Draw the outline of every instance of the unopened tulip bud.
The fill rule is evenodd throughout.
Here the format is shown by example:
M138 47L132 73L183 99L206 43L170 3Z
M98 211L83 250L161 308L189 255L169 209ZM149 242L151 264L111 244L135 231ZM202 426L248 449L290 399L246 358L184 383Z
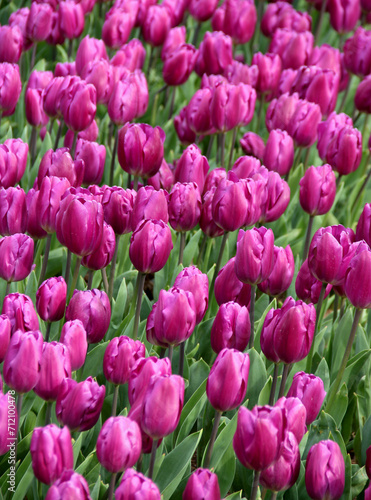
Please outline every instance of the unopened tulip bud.
M94 38L90 38L88 34L80 43L76 55L76 68L77 74L81 74L84 67L89 61L98 60L102 58L108 60L108 57L105 46L103 41Z
M85 478L81 475L77 473L72 470L65 470L59 478L53 484L49 489L45 498L45 500L58 500L72 494L74 495L75 500L88 500L90 497L89 487L87 482Z
M126 470L122 477L120 485L115 492L115 496L116 500L132 500L132 498L151 500L161 500L161 495L157 485L153 481L142 474L131 468Z
M40 362L40 369L38 382L34 388L34 391L38 396L47 401L52 401L57 399L62 383L64 379L71 376L71 366L68 348L64 345L58 342L52 341L54 342L44 342Z
M295 264L292 251L289 245L286 248L274 246L274 265L272 271L267 280L263 281L262 283L258 284L258 288L263 292L271 296L279 296L288 289L293 279L295 268Z
M37 291L36 296L36 306L39 316L45 321L51 322L58 321L63 318L66 304L67 286L65 280L61 277L54 277L44 281Z
M21 93L22 87L19 69L17 65L3 62L5 63L0 63L0 85L1 89L0 100L0 112L3 117L12 115L15 111L16 106Z
M234 349L243 352L247 346L250 338L251 329L249 313L247 307L238 304L233 302L228 302L221 305L214 320L211 330L211 346L214 352L218 353L225 348Z
M156 375L171 375L171 364L169 358L147 357L149 358L140 358L130 371L128 385L128 397L132 407L137 400L142 400L152 376Z
M262 161L264 154L265 146L264 141L261 137L253 132L247 132L240 140L240 144L243 150L246 154L254 157ZM265 164L264 162L265 166L268 166Z
M306 65L308 59L313 49L314 41L314 37L310 31L306 31L299 33L286 28L282 29L277 29L274 33L269 48L270 53L278 54L281 57L283 69L292 68L297 69L301 66Z
M287 394L287 398L295 397L301 400L307 411L306 422L307 426L310 424L316 419L321 408L326 394L323 382L320 378L314 375L303 372L299 372L294 375L292 384Z
M251 286L242 282L237 278L235 270L235 256L227 262L227 263L219 272L215 282L215 286L214 291L217 302L219 306L230 301L236 302L238 305L249 307L251 292Z
M361 214L358 221L356 231L356 241L365 240L368 245L371 246L371 203L365 205Z
M105 351L103 362L103 371L107 380L112 383L118 385L128 382L131 370L138 360L145 357L145 346L139 341L135 341L125 336L120 336L111 340Z
M206 32L203 40L200 45L195 67L196 73L200 76L205 73L208 75L214 75L223 74L224 70L231 64L233 59L232 48L232 39L227 35L219 31L214 32Z
M28 236L24 234L19 233L5 237L0 240L0 277L8 282L21 281L27 277L31 272L33 263L34 241Z
M276 406L280 407L286 410L287 423L288 431L293 433L298 443L300 443L304 435L307 431L306 422L306 416L307 414L306 409L302 402L296 397L282 397L276 402Z
M80 320L71 320L73 321L68 321L63 325L61 333L60 342L67 346L69 351L72 371L76 371L84 365L88 347L86 331L83 324Z
M363 240L356 250L354 255L350 261L347 268L345 278L345 292L347 297L353 306L360 309L371 309L371 283L369 278L371 270L371 249Z
M14 188L10 186L8 189L0 188L0 234L4 236L9 236L18 233L23 233L26 231L27 223L27 215L26 196L24 190L19 187Z
M11 334L13 335L17 330L26 331L39 330L39 320L32 301L28 296L18 293L13 293L5 296L2 309L2 314L6 315L9 319L11 324Z
M198 468L193 472L189 478L182 497L183 500L195 500L200 498L204 498L206 500L220 500L221 496L220 491L218 480L218 476L214 473L207 469Z
M131 218L132 230L134 231L142 220L152 219L161 220L167 223L169 219L167 193L163 190L156 191L152 186L142 186L139 190L136 196L132 213Z

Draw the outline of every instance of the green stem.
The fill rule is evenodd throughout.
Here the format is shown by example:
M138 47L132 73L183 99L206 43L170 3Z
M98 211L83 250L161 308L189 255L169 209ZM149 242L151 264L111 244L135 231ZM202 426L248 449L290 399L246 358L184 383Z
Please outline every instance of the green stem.
M259 484L259 480L261 472L262 471L255 471L254 474L254 478L251 492L250 499L251 500L256 500L257 493Z
M116 129L115 134L114 147L112 152L112 156L110 168L110 177L109 182L110 186L113 186L114 173L115 167L115 162L117 153L118 143L118 139L119 133L118 129Z
M102 268L101 271L102 278L104 289L108 296L109 290L109 285L107 275L106 268Z
M356 309L356 310L348 341L341 364L339 369L335 380L329 391L329 397L325 409L326 413L330 413L330 411L335 400L337 392L340 386L341 382L350 354L351 350L355 337L357 329L358 324L360 320L363 310L361 309Z
M220 139L221 155L221 167L224 168L225 168L225 135L224 131L221 135Z
M64 123L63 119L60 119L60 123L58 128L57 133L55 140L54 147L54 151L58 148L59 142L61 135Z
M65 274L65 281L68 289L70 274L71 268L72 252L69 250L67 250L67 258Z
M137 340L138 329L139 325L140 314L142 299L143 289L144 291L145 274L138 271L137 286L136 308L134 323L133 336L133 340Z
M210 288L210 291L212 291L214 287L215 281L220 269L223 255L226 244L229 234L228 232L225 232L222 238L222 240L218 257L215 269Z
M200 267L201 262L202 262L205 249L208 236L204 233L203 233L203 237L197 260L197 267Z
M174 86L172 90L172 95L170 105L168 121L169 120L172 118L174 108L176 92L176 86Z
M69 294L67 303L68 302L69 302L75 289L77 282L79 274L79 271L81 263L82 258L78 256L77 255L76 260L75 267L71 285L71 288Z
M353 211L355 206L359 199L361 195L365 189L371 177L371 167L362 185L353 203L352 208L351 210Z
M319 298L316 309L316 320L314 333L311 348L307 358L306 369L306 373L311 373L312 365L313 354L314 350L315 340L317 332L321 310L322 305L326 290L327 283L322 283L322 285Z
M255 301L256 289L256 285L252 285L251 288L250 309L250 313L251 333L249 343L249 348L252 348L254 345L254 338L255 318Z
M183 264L183 257L186 240L186 234L185 232L181 232L180 235L180 247L179 254L178 265Z
M333 310L333 323L334 323L337 317L338 308L339 302L339 297L336 293L335 296Z
M261 121L263 113L264 106L264 102L265 96L263 95L265 94L261 95L259 105L258 116L256 129L257 133L259 133Z
M112 405L112 409L111 416L114 417L116 416L117 408L118 397L119 391L119 385L115 385L113 399Z
M133 189L136 191L138 191L139 177L136 175L134 176Z
M203 466L204 468L208 468L210 464L213 448L216 438L220 421L221 420L222 412L221 412L217 410L215 412L214 422L209 442Z
M290 364L284 364L284 368L283 370L281 382L279 391L278 398L279 399L284 396L286 381L287 381L287 377L290 370L291 366Z
M30 166L32 167L35 161L36 157L36 151L37 133L37 129L34 127L32 127L29 150L30 150L31 164Z
M179 347L179 369L178 373L182 378L183 376L184 368L185 350L185 341L181 343Z
M209 142L206 155L207 158L210 159L212 148L214 140L215 135L212 135L209 140Z
M51 322L47 322L46 329L45 338L45 342L48 342L49 341L51 326Z
M37 42L35 42L32 49L31 59L30 70L31 72L33 69L35 64L37 48Z
M316 45L320 34L323 21L324 14L326 10L327 2L327 0L323 0L319 17L315 32L314 39L314 45Z
M233 159L234 148L236 140L237 132L237 128L236 126L233 130L233 134L232 136L230 152L228 164L228 172L231 168Z
M92 288L94 274L94 270L90 269L89 268L88 275L88 282L87 284L88 290L91 290Z
M52 406L53 402L52 401L48 401L47 403L45 419L45 426L49 425L51 422L51 418Z
M42 284L45 278L47 267L49 255L50 251L52 234L48 234L46 238L46 242L43 259L42 267L41 272L39 277L38 288Z
M116 479L117 473L112 473L110 481L108 496L108 500L112 500L113 498L114 491Z
M314 216L310 215L309 220L307 227L306 236L303 251L303 259L302 257L303 263L308 256L309 247L311 239L311 235L313 226Z
M270 394L269 400L269 404L271 407L274 403L275 395L277 384L278 377L279 363L275 363L271 389Z
M169 345L168 350L168 357L170 361L170 365L172 364L173 352L173 345Z
M78 136L77 132L74 132L74 136L72 146L70 152L71 157L74 159L75 152L77 141L77 134Z
M153 475L154 467L156 458L157 444L157 440L154 439L152 444L152 448L151 452L149 469L148 474L149 479L152 479Z
M18 440L18 436L20 423L21 415L22 408L23 394L18 394L17 397L17 416L18 416L16 429L15 434L16 432L15 449L15 463L17 463L17 458Z
M116 265L119 246L120 238L121 235L117 234L116 237L115 248L114 253L111 264L111 268L109 286L109 293L108 295L111 302L113 295L114 284L115 272Z
M201 22L198 22L195 29L192 41L192 45L196 46L201 27Z
M339 110L338 109L337 113L341 113L345 105L349 92L351 85L352 75L349 76L348 84L344 92L343 98L341 102Z

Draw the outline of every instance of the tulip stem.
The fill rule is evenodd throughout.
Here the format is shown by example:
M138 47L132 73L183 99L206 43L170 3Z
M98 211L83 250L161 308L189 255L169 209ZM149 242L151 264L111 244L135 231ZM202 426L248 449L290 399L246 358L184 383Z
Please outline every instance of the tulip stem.
M310 215L309 220L307 227L306 235L303 252L303 256L302 260L303 262L307 259L308 255L309 247L311 239L311 235L313 226L314 216Z
M34 43L32 50L31 58L30 71L32 71L35 64L36 56L37 47L37 43Z
M225 133L222 133L220 139L221 157L221 167L224 168L225 168Z
M109 295L109 299L111 302L113 295L114 282L115 274L115 270L117 259L119 244L121 234L117 234L116 237L116 241L115 248L111 264L111 268L109 286L109 292L108 297Z
M194 33L192 41L192 45L196 46L201 27L201 22L198 22L196 27Z
M300 160L301 155L302 147L298 147L295 159L294 158L294 163L292 169L289 169L294 171L298 165ZM286 182L288 182L288 179L290 171L289 171L286 177Z
M74 159L75 152L77 141L77 132L74 132L74 134L72 146L70 152L70 156L71 154L72 159Z
M271 496L271 500L276 500L277 498L277 492L273 492Z
M112 408L111 416L114 417L116 416L117 408L118 397L119 391L119 385L115 385L113 397Z
M169 121L172 117L174 109L175 100L176 90L176 86L174 86L172 90L172 95L170 104L169 115L168 119Z
M269 405L271 405L271 407L274 403L275 395L277 384L278 374L279 368L279 364L275 362L271 389L270 394L269 401Z
M46 273L49 255L51 244L51 242L52 234L48 234L46 238L46 242L41 272L39 278L38 287L40 287L40 286L44 280Z
M136 175L134 175L133 185L133 189L136 191L138 191L139 177Z
M70 250L67 250L67 258L65 274L65 281L68 289L68 287L70 274L71 268L71 264L72 254Z
M284 364L284 368L283 370L281 382L279 391L278 398L279 399L284 396L286 381L287 381L287 377L290 370L291 366L290 364Z
M329 391L329 397L325 409L326 413L330 413L331 408L335 400L337 392L340 386L341 382L350 354L351 350L355 337L357 329L363 310L357 308L355 314L349 337L342 361L335 380Z
M197 267L200 267L200 265L203 259L203 255L205 250L207 240L207 236L204 232L203 237L197 260Z
M54 147L54 151L58 148L59 142L61 135L64 123L63 119L60 119L60 123L58 128L57 133L55 140Z
M334 323L337 317L338 308L339 298L339 297L336 293L335 296L333 310L333 323Z
M94 274L94 270L90 269L89 268L88 275L88 282L87 284L88 290L91 290L92 288Z
M118 143L118 128L115 132L114 149L113 147L112 156L110 170L110 178L109 182L110 186L113 186L114 174L115 166L115 162L117 153Z
M37 129L34 127L32 127L31 135L30 140L30 146L29 146L31 161L30 166L32 167L35 161L36 153L36 149L37 133Z
M358 201L361 195L365 189L371 177L371 167L362 185L353 203L351 211L353 211L357 201Z
M257 122L256 130L258 134L259 132L260 126L263 113L264 105L264 100L265 96L263 94L260 99L259 106Z
M151 452L149 469L148 474L148 478L151 479L152 479L156 457L157 445L157 439L153 439L152 448Z
M251 491L250 500L256 500L257 493L258 489L260 476L261 472L256 470L254 473L254 478L252 487Z
M178 265L183 264L183 257L186 240L186 234L185 232L181 232L180 235L180 247L179 254Z
M51 119L49 124L49 128L48 132L51 137L52 132L55 119Z
M350 75L349 78L347 86L344 92L343 98L341 102L339 110L338 109L337 113L341 113L346 103L346 102L349 92L351 85L352 75Z
M133 340L137 340L139 322L140 318L140 314L142 299L143 289L144 291L145 274L141 272L138 272L137 285L137 286L136 309L134 321L133 336Z
M170 361L170 365L171 365L173 356L173 345L169 345L168 350L168 357Z
M107 275L106 268L102 268L101 271L102 278L104 289L108 296L109 290L109 285Z
M143 453L141 453L136 465L136 471L138 472L142 472L143 458Z
M183 376L184 366L185 352L185 341L181 343L179 347L179 369L178 373L182 378Z
M7 282L5 294L5 296L9 295L10 291L11 282Z
M305 173L306 171L310 153L310 147L307 147L305 155L303 164L304 170Z
M215 413L214 422L209 442L203 466L205 468L209 468L210 463L214 444L217 436L218 429L222 414L223 413L216 409Z
M306 369L306 373L311 373L314 348L315 340L318 328L319 320L320 315L323 301L325 294L327 285L326 283L322 283L322 285L317 305L316 310L316 319L315 326L311 348L307 358Z
M228 166L228 172L231 168L231 167L233 159L234 148L236 140L237 134L237 128L236 126L233 130L233 134L232 136L230 153L229 157Z
M255 318L255 303L256 289L256 285L251 285L251 289L250 308L250 312L251 332L249 344L249 348L252 348L254 345L254 338Z
M206 154L207 159L210 159L210 157L213 145L214 139L215 136L213 134L210 138Z
M49 340L50 333L51 327L51 322L49 322L51 321L47 322L46 329L45 338L45 342L48 342Z
M68 47L68 51L67 55L69 60L70 60L72 55L73 49L73 39L71 39L73 38L69 39Z
M51 422L51 418L52 406L53 402L48 400L46 408L45 421L45 426L49 425Z
M18 394L17 397L17 417L18 415L16 430L15 449L15 457L14 455L15 465L17 462L17 456L18 440L18 436L20 423L22 406L23 398L23 394Z
M74 272L72 280L71 287L69 294L68 303L71 298L76 286L79 274L79 271L81 263L82 258L78 256L77 255L75 265Z
M112 475L110 481L108 496L108 500L112 500L113 498L114 490L116 479L117 473L112 473Z
M223 236L217 261L210 289L211 292L213 290L216 278L219 272L223 255L226 244L229 234L228 232L225 232Z
M314 44L315 46L317 42L320 35L321 30L323 21L324 14L326 10L327 2L327 0L323 0L319 17L315 32L314 39Z

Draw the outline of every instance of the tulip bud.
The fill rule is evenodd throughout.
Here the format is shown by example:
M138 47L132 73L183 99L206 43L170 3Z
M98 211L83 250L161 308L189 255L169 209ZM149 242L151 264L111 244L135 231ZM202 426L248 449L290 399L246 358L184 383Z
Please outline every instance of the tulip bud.
M309 425L316 419L326 395L323 382L320 378L314 375L303 372L299 372L294 375L292 384L287 394L287 398L295 397L301 400L307 411L306 424Z
M212 212L214 221L225 231L234 231L243 226L246 218L247 206L247 202L243 185L234 173L229 173L227 179L222 179L214 194L212 205Z
M112 7L107 13L102 28L102 39L107 47L114 49L118 49L127 42L131 31L135 21L130 13L121 8Z
M196 135L194 131L190 127L187 117L187 107L183 107L179 114L175 116L173 121L176 132L179 139L182 144L189 145L196 141Z
M90 38L89 35L85 36L80 43L76 53L76 68L77 74L81 74L84 67L88 62L101 59L102 58L108 60L106 49L103 41L94 38Z
M130 124L125 126L119 131L118 148L118 157L121 168L130 174L146 178L156 174L160 167L164 156L164 148L165 134L160 127L153 128L146 124Z
M139 223L132 235L130 241L129 255L131 261L136 269L143 273L155 273L164 267L173 247L170 228L162 221L148 219Z
M242 306L249 307L251 291L251 286L242 282L237 278L235 270L235 256L227 262L227 263L219 272L215 282L214 292L218 305L220 306L225 303L232 301Z
M106 157L106 147L95 142L79 139L76 144L75 159L84 161L85 165L84 174L82 182L85 185L96 184L100 184L103 176Z
M109 63L114 66L123 66L130 71L134 71L137 69L142 69L145 61L146 51L139 39L134 38L130 40L127 44L123 45L116 53Z
M61 32L63 36L71 40L75 38L79 38L82 33L84 29L84 11L82 7L81 3L67 2L61 2L59 6L59 12L58 10L59 20L59 27Z
M266 114L266 125L269 132L275 129L285 130L288 131L289 125L295 112L299 99L297 93L290 95L287 92L278 98L273 100L268 107Z
M330 15L330 23L333 28L339 33L345 33L353 30L355 27L360 17L361 12L359 0L348 0L347 2L343 2L339 0L328 0L327 9Z
M356 231L356 241L365 240L368 245L371 246L371 203L365 205L361 214L358 221Z
M87 334L88 343L96 343L101 341L108 330L111 317L111 309L108 297L106 293L97 289L82 291L75 290L67 307L65 316L67 321L78 319L82 321Z
M195 66L197 55L197 50L193 45L187 44L183 44L168 55L164 62L163 69L163 78L166 84L172 86L177 86L181 85L187 81Z
M317 138L317 127L321 120L321 108L316 104L300 99L297 103L293 114L288 126L287 131L291 136L297 145L303 147L308 147L314 144Z
M307 413L305 407L298 397L281 397L274 405L286 410L287 424L287 430L292 433L295 437L298 444L300 443L304 435L307 431L306 422L306 417Z
M116 337L110 341L105 351L103 362L103 371L106 379L110 382L116 385L124 384L129 381L130 372L138 360L145 357L145 346L139 341L135 341L125 336L119 336L121 337Z
M264 140L258 135L253 132L246 132L240 141L240 144L243 150L246 154L254 157L260 160L264 159L263 158L265 147Z
M266 37L271 38L276 30L279 28L287 28L296 32L311 31L311 17L305 12L296 11L289 3L288 4L281 1L268 5L261 22L261 30Z
M352 127L353 123L352 119L347 115L343 113L337 114L333 113L326 119L328 120L321 122L318 126L318 141L317 148L320 156L323 161L326 158L328 146L339 132L345 125Z
M316 499L325 500L323 499L335 500L340 498L344 490L345 482L345 465L341 450L339 446L336 442L329 440L325 440L315 444L311 447L307 456L305 471L305 481L307 492L311 498Z
M259 71L256 85L256 89L260 95L270 94L274 94L277 88L282 69L282 64L280 56L276 54L266 53L268 54L263 54L261 52L254 54L252 60L252 64L257 66Z
M19 60L22 53L23 45L23 38L21 30L18 26L5 26L0 26L0 62L17 63Z
M107 187L104 192L102 202L105 221L113 227L115 234L125 234L131 232L132 224L132 215L136 194L136 192L132 190L125 190L119 187Z
M42 483L50 485L56 481L62 474L64 470L73 469L73 451L71 437L70 433L67 427L59 428L56 424L51 424L44 427L35 428L32 435L30 449L32 461L32 466L35 477Z
M281 57L283 69L292 68L297 69L301 66L306 65L308 59L313 49L314 41L314 37L310 31L306 31L299 33L286 28L282 29L278 29L274 32L273 37L269 46L269 52L272 53L277 54Z
M250 363L249 356L234 349L224 348L219 353L210 371L207 382L206 389L207 396L212 406L217 410L221 412L232 410L241 404L246 394Z
M280 451L281 445L284 439L286 429L286 425L285 411L278 407L262 406L255 406L251 411L241 405L238 412L237 427L233 440L233 447L236 454L243 466L256 471L262 471L278 459Z
M43 345L43 338L40 331L25 332L18 330L12 335L4 361L3 372L4 380L6 384L20 394L25 393L33 389L39 380L40 374L40 367Z
M179 27L172 28L169 32L162 47L161 56L162 61L165 61L168 56L182 45L186 44L186 30L185 26L177 26Z
M19 233L5 237L0 240L0 277L9 283L15 281L21 281L27 277L31 272L33 262L34 242L29 236Z
M63 325L60 338L60 342L67 346L70 356L71 370L75 371L83 366L85 362L88 347L86 331L83 324L80 320L74 320L72 321L68 321Z
M148 93L148 87L145 75L140 70L136 70L132 73L130 73L125 77L116 82L113 88L108 104L108 112L111 119L116 125L122 125L139 117L143 116L147 109L149 96ZM150 129L149 125L145 126Z
M150 479L133 469L127 469L123 475L120 485L115 492L115 498L118 500L130 500L133 498L152 500L160 500L161 496L160 492L156 484Z
M335 199L336 191L336 182L335 175L330 165L325 165L317 167L312 166L305 172L304 176L300 181L300 191L299 200L302 208L312 216L318 215L322 215L330 211L331 208Z
M369 278L371 269L371 249L363 240L357 247L355 252L348 265L345 276L345 292L347 297L353 306L360 309L371 309L371 283ZM349 254L353 253L351 250Z
M175 172L175 182L196 182L201 193L203 190L206 176L209 169L209 165L206 157L201 155L199 148L195 145L191 145L185 149L180 159L178 160Z
M2 314L6 315L9 319L11 324L11 334L13 335L17 330L26 331L39 330L39 321L31 299L25 295L16 293L5 296L2 309Z
M54 342L44 342L40 362L40 369L38 382L34 388L34 391L38 396L47 401L52 401L57 399L62 383L64 379L71 376L71 366L68 348L64 345L58 342L52 341Z
M308 261L306 258L298 272L295 284L295 290L298 298L308 304L310 303L317 304L318 302L322 287L322 282L314 277L311 273L308 266ZM327 285L325 291L324 299L326 298L332 289L332 285Z
M367 76L371 71L371 48L370 44L371 36L371 31L367 30L361 26L359 26L352 37L349 38L345 41L343 49L344 53L344 62L346 70L361 77Z
M295 265L293 254L289 244L286 248L274 246L274 263L272 271L267 280L261 282L258 286L259 290L271 296L279 296L287 290L291 284L294 275Z
M98 421L102 408L106 390L104 385L100 386L92 377L88 377L85 381L78 383L74 380L67 377L62 381L56 403L56 414L59 422L69 428L72 432L77 431L81 432L91 429Z
M39 3L33 2L31 5L29 15L27 20L26 29L27 38L35 42L38 42L46 40L50 34L52 29L52 20L53 10L51 6L46 3Z
M129 418L121 416L117 417L110 417L103 425L98 436L96 450L98 459L102 466L112 473L118 473L134 465L139 458L141 450L142 443L139 425ZM113 448L116 452L112 453Z
M217 354L225 348L237 350L243 352L247 346L250 338L251 329L249 311L246 307L233 302L228 302L221 305L214 320L211 330L211 347Z
M189 4L189 11L192 16L199 22L203 22L211 18L218 4L218 0L191 0Z
M0 455L4 455L14 448L17 437L13 429L18 429L18 416L15 404L15 398L9 392L5 394L0 393ZM11 418L12 426L9 425L9 421Z
M5 314L1 314L0 317L0 364L4 359L9 345L11 334L11 323L9 319Z
M19 187L14 188L10 186L8 189L0 188L0 234L4 236L9 236L18 233L23 233L26 231L27 221L27 215L26 196L24 190Z
M162 359L154 357L149 357L147 358L140 358L130 371L128 385L128 396L131 407L137 401L141 401L143 398L148 386L151 377L155 375L171 375L171 364L169 358L164 358Z
M212 215L212 204L214 196L216 189L216 185L210 190L205 192L202 199L203 201L201 211L200 222L199 220L201 230L209 237L214 238L223 235L224 231L214 222Z
M45 321L51 322L58 321L63 318L66 304L67 286L63 277L53 277L43 282L37 291L36 296L36 306L39 316Z
M290 189L288 183L280 177L280 175L276 172L272 172L267 170L262 167L257 174L252 177L257 180L262 177L266 179L265 199L261 204L261 215L259 219L261 223L278 220L285 211L290 201ZM250 224L254 222L253 220Z
M287 132L277 129L273 129L270 133L267 141L262 160L265 167L269 170L277 172L282 176L287 175L293 165L294 157L294 145L293 140Z
M95 117L96 111L96 90L94 86L83 81L75 83L65 90L61 99L61 109L66 125L76 133L76 132L84 130L90 126Z
M142 411L142 425L143 431L153 439L157 440L172 433L178 425L183 406L184 396L184 379L177 375L162 375L160 376L152 377L150 381L144 397Z
M0 86L1 90L0 97L0 112L3 117L12 115L15 111L16 106L21 93L22 87L19 69L17 65L3 62L5 63L0 63ZM8 185L3 187L9 187Z
M64 498L66 498L70 495L74 495L74 500L87 500L90 498L89 487L87 482L85 478L81 475L77 473L72 470L65 470L57 480L53 484L49 489L45 498L45 500L58 500Z
M191 266L183 269L176 278L174 283L174 287L192 293L195 301L196 320L196 324L199 324L202 320L208 307L209 294L208 289L209 285L207 275L203 273L195 266Z
M341 175L347 175L355 171L359 167L362 157L362 135L359 130L356 129L351 126L344 126L338 130L331 141L328 145L325 158L326 162L330 164L333 169Z
M104 221L103 224L103 234L102 239L98 248L91 254L82 258L81 264L85 267L92 270L99 270L105 268L112 261L115 250L116 244L115 234L111 226Z
M214 75L223 74L224 70L231 64L233 59L232 48L232 39L220 31L206 32L203 40L200 45L195 67L196 72L200 77L205 73L208 75Z
M193 472L189 478L182 497L183 500L194 500L202 498L206 500L220 500L221 498L219 485L218 480L218 476L214 473L207 469L198 468Z

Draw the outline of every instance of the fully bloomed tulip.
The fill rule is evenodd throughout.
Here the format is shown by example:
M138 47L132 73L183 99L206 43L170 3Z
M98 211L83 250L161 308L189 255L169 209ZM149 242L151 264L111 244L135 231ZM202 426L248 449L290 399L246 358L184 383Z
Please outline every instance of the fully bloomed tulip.
M71 320L73 321L68 321L63 325L60 338L60 342L67 346L69 350L71 366L71 370L74 371L82 367L85 361L88 347L86 331L83 324L80 320Z
M139 190L135 199L134 205L131 217L132 230L135 230L139 223L143 220L152 219L161 220L167 223L169 219L167 193L163 190L156 190L151 186L142 186Z
M299 372L294 375L292 385L291 385L287 394L287 398L295 397L301 400L307 411L306 424L309 425L316 419L326 395L323 382L320 378L314 375L303 372Z
M295 268L295 264L292 251L289 245L286 248L274 246L274 265L272 271L267 280L261 282L258 286L259 290L271 296L279 296L288 289L293 279Z
M98 436L96 449L97 453L97 457L102 466L113 473L120 472L134 465L138 459L140 455L142 443L140 429L137 423L126 417L120 416L118 417L110 417L103 425Z
M12 336L4 359L3 374L4 380L7 385L18 393L22 394L32 390L39 381L40 373L40 367L43 345L43 338L40 331L36 331L24 332L18 329Z
M272 271L274 263L274 236L272 230L261 227L246 231L239 230L236 253L235 268L237 277L243 282L255 285L267 279Z
M108 56L106 50L103 40L99 40L94 38L90 38L88 34L86 37L84 37L80 43L76 53L76 68L77 74L81 74L83 69L87 63L94 60L98 60L102 58L108 60Z
M78 132L84 130L90 126L95 117L96 111L96 90L94 86L83 81L75 83L65 91L61 99L61 109L64 121L69 128L75 132Z
M77 473L72 470L65 470L61 475L52 485L49 489L45 498L45 500L58 500L63 498L67 498L73 495L74 500L87 500L91 499L88 484L85 478L81 475Z
M120 485L115 492L115 496L116 500L133 500L133 498L151 500L161 500L161 495L157 485L153 481L142 474L131 468L126 470L122 477Z
M173 247L170 228L163 221L148 219L141 222L137 227L131 236L129 252L130 259L137 270L143 273L155 273L164 267Z
M251 287L249 284L241 282L236 275L235 266L235 256L227 262L227 263L219 272L217 277L216 277L214 289L215 297L219 306L225 303L232 301L242 306L248 307L250 303Z
M219 31L206 32L203 40L200 45L195 67L196 73L200 76L204 74L211 75L223 74L224 70L231 64L233 59L232 48L232 39L227 35Z
M362 157L362 135L360 131L350 126L346 125L339 129L331 141L328 145L325 158L326 162L331 165L331 167L341 175L347 175L355 171L360 164Z
M108 381L116 385L123 384L128 382L131 370L138 360L145 357L145 347L143 343L139 341L135 341L125 336L119 336L121 337L116 337L110 341L105 351L103 362L103 373Z
M335 199L336 191L336 180L335 175L330 165L326 164L318 167L311 166L305 173L303 177L300 181L300 191L299 198L300 204L304 211L308 213L312 216L323 215L331 210L331 208Z
M118 146L118 157L121 168L127 173L145 178L151 177L157 173L163 160L165 135L164 131L159 127L152 128L149 124L127 124L119 131Z
M9 283L16 281L21 281L27 277L31 272L33 263L34 243L33 239L26 235L21 233L16 233L16 234L2 238L0 241L0 277Z
M97 289L83 291L75 290L66 310L65 316L67 321L78 319L81 320L85 328L87 335L88 343L96 343L101 341L106 333L109 327L111 316L111 309L109 300L106 293Z
M9 319L5 314L1 314L0 317L0 361L1 363L4 359L8 348L11 335L11 324Z
M15 432L12 430L14 424L14 428L18 429L18 416L17 411L15 407L15 401L13 396L9 392L4 395L1 391L0 396L0 455L5 455L13 447L16 440ZM12 426L8 426L9 418L11 418Z
M270 130L270 132L264 151L262 159L264 166L269 170L277 172L282 176L287 175L293 165L294 157L294 143L292 137L285 131L277 129Z
M236 454L243 466L256 471L261 471L267 468L278 459L280 452L281 444L284 439L286 428L286 422L284 410L278 407L264 406L255 406L251 411L241 405L238 412L237 428L233 440L233 447Z
M360 309L371 309L371 283L369 278L371 270L371 249L363 240L356 250L354 255L350 261L347 268L345 278L345 292L347 297L353 306Z
M9 116L13 114L22 90L22 85L18 65L8 63L0 63L0 86L1 90L0 97L0 113L2 117Z
M371 246L371 203L365 205L361 214L358 221L356 231L356 241L365 240L368 245Z
M272 53L277 54L281 57L283 69L291 68L293 69L297 69L301 66L306 65L308 59L313 49L314 41L314 37L310 31L305 31L299 33L286 28L282 29L279 28L274 32L273 37L269 46L269 52Z
M345 465L343 456L340 448L337 443L331 440L325 440L315 444L311 447L307 456L305 471L305 481L307 492L312 499L318 499L323 500L325 499L336 500L341 497L344 490L345 482Z
M73 452L71 436L67 427L59 428L56 424L51 424L44 427L39 427L34 429L31 440L30 449L32 461L32 466L35 477L44 484L52 485L62 474L64 470L73 469Z
M14 188L10 186L8 189L0 188L0 235L7 236L17 233L23 233L26 231L27 223L27 216L26 196L24 190L19 187Z
M298 397L282 397L276 402L276 406L280 407L286 410L287 424L287 430L292 433L295 437L298 443L300 443L304 435L307 431L306 420L307 412L305 407Z
M223 348L234 349L243 352L247 346L250 338L251 329L249 313L247 307L238 304L234 302L228 302L221 305L214 320L211 330L211 346L215 353L219 353Z
M63 380L71 376L71 366L69 352L68 348L64 344L54 341L52 342L44 342L40 362L40 369L38 382L34 388L34 391L38 396L47 401L53 401L57 399Z
M57 277L53 277L43 282L36 292L36 306L39 316L45 321L51 322L58 321L63 317L66 305L67 287L66 283L62 276Z
M220 500L221 496L220 491L218 480L218 476L214 473L207 469L197 468L191 475L188 480L184 491L182 497L183 500L195 500L201 498L205 500Z
M23 45L23 38L22 33L18 26L0 26L0 62L17 63L19 60L22 53Z
M184 379L177 375L164 375L156 377L152 377L150 381L144 397L142 411L142 428L145 433L149 435L152 439L157 440L172 433L178 425L183 407L184 395Z
M166 347L172 345L176 346L188 339L194 330L196 322L195 301L192 293L184 290L173 287L167 291L161 289L158 300L153 306L152 311L148 317L147 324L147 340L156 345L160 345Z
M200 323L204 316L208 307L209 294L208 289L208 280L207 275L203 273L195 266L191 266L183 269L175 279L174 286L179 289L190 292L193 294L195 302L196 320L196 324Z
M249 373L250 363L249 357L247 353L243 353L235 349L223 348L219 353L210 371L207 382L206 389L207 396L211 404L217 411L222 412L231 410L238 407L243 401L246 394Z
M98 421L103 405L106 389L104 385L100 386L91 376L79 383L72 379L65 377L61 384L56 403L56 413L58 421L62 424L66 426L72 431L78 430L80 432L91 429Z
M26 295L18 293L13 293L8 295L4 298L2 310L2 314L6 315L9 319L11 324L11 334L13 335L17 330L26 331L33 331L39 329L39 324L38 317L31 299Z
M297 295L299 299L309 304L310 303L317 304L319 300L320 295L322 286L322 282L314 277L310 271L308 265L308 261L309 260L305 259L297 275L295 285L295 290ZM332 289L332 285L330 284L326 286L324 298L326 298Z
M68 248L72 252L82 257L93 253L99 245L103 234L103 209L100 203L93 199L85 198L80 195L67 195L61 202L59 210L56 216L56 232L58 240Z

